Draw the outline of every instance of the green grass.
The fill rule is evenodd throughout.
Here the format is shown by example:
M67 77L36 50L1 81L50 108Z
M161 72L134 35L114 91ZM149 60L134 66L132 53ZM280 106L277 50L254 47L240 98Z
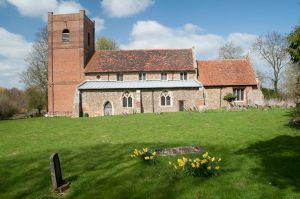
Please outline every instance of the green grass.
M287 127L289 110L276 109L267 111L251 110L240 112L228 112L224 111L201 113L164 113L160 115L146 114L131 115L126 117L121 116L90 118L38 118L0 121L0 198L53 198L57 196L51 192L51 183L49 167L49 156L54 152L58 152L60 156L64 178L71 182L71 188L65 197L70 198L167 198L193 198L197 199L222 198L300 198L300 137L299 130ZM175 161L177 157L160 157L157 166L150 166L129 157L133 149L145 147L153 148L183 146L199 145L213 155L223 159L221 175L213 178L193 177L181 175L174 176L168 168L168 161Z

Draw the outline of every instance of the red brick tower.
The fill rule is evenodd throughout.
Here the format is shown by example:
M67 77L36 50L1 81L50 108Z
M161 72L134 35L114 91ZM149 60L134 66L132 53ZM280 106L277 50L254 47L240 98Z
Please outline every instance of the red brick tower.
M73 110L74 98L77 85L85 79L84 72L84 68L95 50L95 44L94 40L95 36L95 26L94 21L92 21L85 15L85 11L81 9L80 13L55 15L51 12L48 13L48 111L50 115L71 115Z

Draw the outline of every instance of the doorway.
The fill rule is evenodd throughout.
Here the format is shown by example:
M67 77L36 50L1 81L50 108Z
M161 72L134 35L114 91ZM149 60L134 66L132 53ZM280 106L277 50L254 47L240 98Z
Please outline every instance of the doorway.
M110 102L109 101L105 103L104 106L104 116L107 116L112 115L112 106Z
M179 111L184 111L184 101L183 100L179 100Z

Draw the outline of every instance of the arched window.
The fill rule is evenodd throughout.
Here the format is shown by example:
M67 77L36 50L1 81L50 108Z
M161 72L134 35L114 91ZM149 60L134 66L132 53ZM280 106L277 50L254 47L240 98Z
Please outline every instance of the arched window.
M171 106L171 97L169 93L167 92L169 91L163 91L161 94L161 106Z
M129 107L132 107L133 101L132 103L133 100L129 92L125 92L122 97L122 103L123 107L127 107L125 108Z
M63 43L68 42L69 42L70 38L69 35L70 33L68 29L64 29L62 32L62 42L65 42Z

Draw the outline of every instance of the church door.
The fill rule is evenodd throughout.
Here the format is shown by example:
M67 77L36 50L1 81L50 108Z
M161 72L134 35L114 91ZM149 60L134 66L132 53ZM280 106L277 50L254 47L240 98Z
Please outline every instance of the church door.
M104 105L104 114L105 116L110 115L112 115L112 106L110 102L106 102Z
M184 111L184 101L183 100L179 100L179 111Z

